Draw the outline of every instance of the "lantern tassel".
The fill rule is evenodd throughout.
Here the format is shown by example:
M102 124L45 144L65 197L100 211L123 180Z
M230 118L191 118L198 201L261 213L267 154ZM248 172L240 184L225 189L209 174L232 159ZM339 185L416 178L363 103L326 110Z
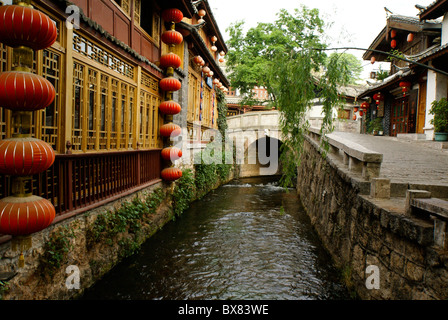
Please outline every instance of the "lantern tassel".
M25 264L25 261L23 252L22 251L19 258L18 267L20 268L24 268Z
M19 251L20 253L19 259L18 262L18 267L20 268L24 268L25 264L24 251L29 250L32 246L32 240L31 236L21 236L17 237L14 237L11 242L11 249L14 251Z

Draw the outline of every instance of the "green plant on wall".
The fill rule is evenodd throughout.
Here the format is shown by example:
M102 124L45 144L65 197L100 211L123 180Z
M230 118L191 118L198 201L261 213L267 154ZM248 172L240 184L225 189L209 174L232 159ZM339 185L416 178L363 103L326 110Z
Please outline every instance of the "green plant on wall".
M194 199L196 192L196 188L194 176L192 170L188 169L183 171L182 178L177 181L172 198L173 211L176 216L180 216L189 206L190 202Z
M115 242L117 234L128 232L137 236L141 230L143 221L146 215L154 214L164 200L166 196L165 192L160 188L155 190L142 200L138 197L136 197L130 202L126 202L119 208L114 211L108 211L98 216L93 225L87 232L87 245L90 249L94 244L102 241L111 246ZM132 244L122 242L128 247L132 247Z
M448 133L448 101L445 97L441 99L433 102L431 106L430 113L432 115L434 115L434 120L433 118L430 122L434 127L435 132L440 133Z
M47 274L51 277L56 271L60 269L63 261L65 261L69 251L73 248L72 241L75 237L74 230L67 226L64 226L52 232L48 239L45 243L44 248L44 252L40 258L39 269L41 274L43 275Z

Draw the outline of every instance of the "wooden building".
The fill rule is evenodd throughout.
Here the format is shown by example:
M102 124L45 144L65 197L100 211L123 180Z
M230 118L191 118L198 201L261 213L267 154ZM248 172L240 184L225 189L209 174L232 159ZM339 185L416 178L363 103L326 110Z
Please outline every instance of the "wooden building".
M160 58L171 50L182 58L182 66L174 71L174 77L181 81L182 89L174 94L174 98L182 107L182 112L174 117L174 122L184 128L190 128L194 122L200 122L202 130L217 129L215 88L211 77L204 76L202 68L192 62L195 56L200 55L219 81L225 86L230 86L217 62L221 51L225 53L227 49L207 1L159 0L39 0L31 2L35 8L47 14L58 27L58 39L50 48L34 53L34 72L49 80L56 88L56 98L50 107L33 113L33 136L50 144L56 152L55 164L46 172L33 177L33 193L49 200L54 204L57 214L55 222L92 209L161 181L160 173L163 166L160 154L165 142L158 132L165 119L158 109L165 96L158 86L165 75L159 64ZM175 28L184 35L184 42L171 49L161 41L161 35L171 27L161 19L162 10L170 8L179 8L185 17ZM11 137L11 111L0 109L0 128L1 140ZM12 69L12 49L0 44L0 72ZM6 176L0 176L0 198L10 195L10 179ZM205 13L201 22L198 13ZM11 4L11 0L5 0L4 5ZM0 236L0 242L7 238ZM210 40L215 35L216 41Z
M380 62L390 62L390 74L387 78L372 85L359 95L359 99L368 99L371 107L368 116L372 122L376 117L381 119L385 135L394 136L401 134L424 134L426 111L426 89L427 69L412 69L412 63L396 58L390 58L389 53L403 56L409 61L417 61L419 57L440 45L441 21L431 20L421 22L418 18L398 15L392 15L387 18L386 25L370 46L363 56L364 60ZM379 94L380 98L375 100L375 94ZM406 87L399 86L406 84Z

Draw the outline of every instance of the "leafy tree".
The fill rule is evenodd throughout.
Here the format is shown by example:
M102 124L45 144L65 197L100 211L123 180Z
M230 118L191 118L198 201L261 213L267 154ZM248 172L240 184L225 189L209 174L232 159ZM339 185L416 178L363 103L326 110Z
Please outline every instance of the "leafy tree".
M313 99L319 97L323 105L324 119L322 129L323 133L332 130L332 110L340 104L340 98L338 94L338 86L347 84L350 79L350 69L345 59L339 55L332 55L328 57L325 52L326 45L322 42L324 30L324 21L320 18L318 9L308 9L305 5L291 13L281 9L277 16L277 20L272 23L260 23L243 34L244 21L237 22L228 28L230 39L228 43L229 51L227 57L227 64L231 69L230 79L234 88L239 88L243 94L247 94L249 101L251 89L255 86L262 86L266 88L271 98L270 105L281 111L280 125L284 136L288 138L282 146L281 160L284 168L284 174L281 182L285 186L291 185L296 176L298 161L302 148L305 134L308 126L305 116L307 111L311 108Z
M349 83L355 85L356 81L360 80L360 76L362 71L362 63L355 55L347 53L335 53L337 52L330 54L330 57L338 56L339 55L338 59L342 59L341 63L343 63L347 66L349 74Z

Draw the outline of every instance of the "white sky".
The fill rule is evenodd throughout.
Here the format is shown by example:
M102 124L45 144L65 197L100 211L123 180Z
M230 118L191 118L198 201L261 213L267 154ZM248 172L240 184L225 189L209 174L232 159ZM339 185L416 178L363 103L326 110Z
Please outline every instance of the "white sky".
M376 0L372 1L360 0L270 0L208 0L223 37L228 40L228 34L226 30L232 23L242 20L246 21L246 28L254 27L259 22L271 22L276 20L276 15L282 8L292 12L302 4L310 8L318 8L323 19L328 23L334 23L327 34L330 38L330 46L348 46L364 48L368 48L373 41L386 25L386 7L395 14L417 17L418 11L415 7L416 3L425 7L435 0ZM364 76L369 73L372 68L378 68L377 62L373 67L368 61L362 61L363 66L366 66ZM364 51L354 50L349 52L361 59Z

